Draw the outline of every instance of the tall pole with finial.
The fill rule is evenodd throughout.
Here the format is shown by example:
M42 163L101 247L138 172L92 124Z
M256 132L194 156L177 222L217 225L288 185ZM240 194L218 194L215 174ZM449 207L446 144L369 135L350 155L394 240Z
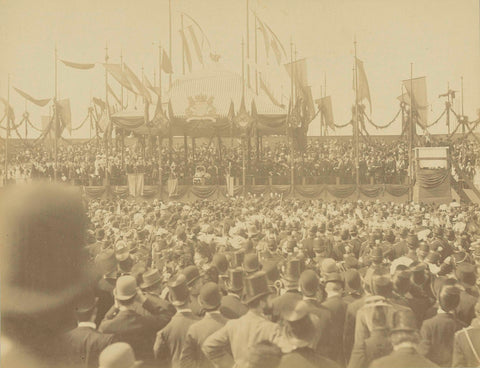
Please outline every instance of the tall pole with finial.
M242 133L241 145L242 143L242 190L244 196L246 192L246 138ZM241 46L242 52L242 100L245 104L245 64L244 39L242 38ZM248 4L248 0L247 0L247 4Z
M109 151L110 135L109 137L111 131L110 126L111 123L110 118L109 108L108 89L108 75L107 68L105 68L105 112L107 119L108 125L104 132L105 136L106 151L105 156L105 162L106 166L105 171L105 176L106 184L109 185ZM108 55L108 43L106 43L105 48L105 64L108 65L109 56Z
M358 79L357 56L357 42L355 36L354 43L354 58L355 56L354 65L354 69L355 91L355 105L354 110L355 114L354 131L354 136L355 158L355 168L356 182L357 188L360 183L359 170L359 116L358 112L359 108L358 91Z
M325 136L327 136L327 129L328 129L326 120L324 115L322 112L322 123L324 131L323 134ZM323 93L324 91L323 97L326 97L327 93L327 83L326 72L324 72L324 84Z
M162 198L163 192L163 163L162 161L163 139L161 135L159 135L158 140L158 162L159 182L159 186L160 198ZM159 40L158 51L158 73L159 89L158 93L159 93L158 103L161 106L157 106L157 110L161 110L162 108L161 104L162 100L162 46Z
M293 150L293 133L293 121L296 117L292 116L295 114L295 101L294 80L295 76L294 55L294 48L293 39L291 39L290 46L290 71L291 83L290 112L289 117L287 122L286 133L287 143L289 143L290 149L290 179L291 191L293 194L294 178L294 171L293 167L294 163Z
M409 168L409 200L411 201L413 198L413 187L412 189L414 171L413 168L413 152L414 130L413 111L414 107L413 94L413 62L411 63L410 78L410 110L409 123L408 128L409 126L408 142L409 148L408 146Z
M461 107L462 125L462 133L464 137L466 132L466 127L465 125L466 123L464 115L464 95L463 80L463 76L461 76Z
M172 4L172 0L169 0L169 55L171 62L173 62L172 47ZM171 88L172 82L172 73L170 73L169 76L169 88Z
M257 96L259 92L258 85L259 81L258 80L259 77L258 72L258 55L257 36L257 26L258 28L257 22L257 18L255 15L254 22L255 29L254 32L254 48L255 68L255 88L256 94Z
M57 50L57 46L55 43L54 57L55 69L54 76L55 80L54 85L55 83L54 90L55 88L54 99L54 156L55 164L54 171L54 180L57 181L58 159L58 134L59 126L58 106L57 102L58 98L58 61Z
M124 88L122 84L121 85L121 106L122 111L125 107L124 106ZM123 73L123 51L121 48L120 53L120 66Z
M4 165L5 163L4 172L4 184L5 186L8 182L8 151L9 147L8 142L9 144L10 126L10 74L8 74L7 79L7 104L6 111L7 109L6 118L6 125L7 123L6 129L5 150L5 160Z
M250 64L249 66L250 58L250 49L249 44L250 46L249 37L249 0L246 0L246 53L247 61L246 65L247 75L247 86L249 87L251 86L250 79Z
M182 44L182 74L185 75L185 45L183 41ZM182 34L184 31L184 15L185 14L181 13L181 28Z

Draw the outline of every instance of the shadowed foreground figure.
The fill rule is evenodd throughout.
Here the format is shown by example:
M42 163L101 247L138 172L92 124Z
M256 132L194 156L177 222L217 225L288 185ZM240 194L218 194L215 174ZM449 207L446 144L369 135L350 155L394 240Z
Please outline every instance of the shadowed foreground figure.
M84 239L86 218L79 191L65 186L44 184L38 185L20 186L4 189L0 196L0 234L1 316L1 368L16 367L67 367L62 362L64 351L63 333L76 326L76 321L73 312L77 297L85 290L92 280L86 262L84 250Z

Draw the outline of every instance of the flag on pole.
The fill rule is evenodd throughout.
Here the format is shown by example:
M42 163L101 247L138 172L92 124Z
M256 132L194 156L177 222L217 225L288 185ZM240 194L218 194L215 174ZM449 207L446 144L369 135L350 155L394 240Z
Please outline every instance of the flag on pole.
M275 97L271 91L267 86L261 74L259 75L260 89L264 91L265 93L269 98L271 102L275 105L284 108L282 107L286 107L278 101Z
M282 58L282 54L285 58L286 56L286 52L282 44L279 39L270 27L265 23L263 23L270 33L271 39L271 45L276 57L278 65L279 64L281 64Z
M60 60L63 64L69 67L77 69L86 70L91 69L95 67L95 64L91 63L80 63L72 62L64 60Z
M59 138L61 136L63 131L66 128L71 134L71 112L70 103L69 99L65 99L57 102L57 107L58 116L60 124L58 134Z
M14 90L24 98L38 106L43 107L48 104L51 99L50 98L46 99L37 99L33 97L25 92L15 87L13 87Z
M130 83L130 85L132 85L136 91L135 93L144 97L147 101L151 102L151 96L147 89L140 80L134 72L124 63L124 72L126 76L126 77Z
M121 106L122 105L121 101L113 90L109 84L107 86L107 90L110 95L112 95L118 104L119 105ZM122 108L123 110L123 105Z
M172 74L173 73L172 64L170 59L165 50L166 49L163 49L162 56L161 67L164 72L168 74Z
M270 51L270 43L271 43L270 39L270 35L268 31L261 20L255 14L256 19L258 23L258 28L261 32L263 36L264 42L265 51L267 58L268 59ZM278 51L280 51L279 48Z
M129 80L126 76L120 64L103 64L107 70L108 73L121 85L128 90L135 94L137 94L138 93L131 84Z
M364 62L357 58L356 59L357 78L358 84L357 89L358 97L357 95L358 101L359 102L360 102L365 99L369 102L370 110L371 113L372 109L371 100L368 82L365 71L363 63Z
M426 77L420 77L402 81L407 93L408 97L406 99L406 103L410 104L411 97L413 101L413 111L416 111L418 116L418 124L424 129L428 122L428 101L426 83Z
M5 107L5 114L12 123L15 121L15 116L14 111L11 105L9 105L7 100L3 98L0 98L0 99L3 103Z
M182 39L183 47L185 51L185 57L189 68L189 72L193 71L192 70L192 60L190 51L187 40L184 30L180 30L180 32Z
M301 87L302 88L308 86L307 73L307 68L306 59L304 58L285 64L286 70L291 79L294 73L294 81L297 87Z
M202 65L204 64L203 59L202 50L199 43L192 26L188 26L187 28L189 31L191 39L199 61Z
M47 116L41 116L41 120L42 130L43 132L47 132L49 133L45 133L45 137L50 140L53 140L54 136L53 127L53 117Z
M150 82L146 76L144 76L144 83L146 87L152 91L158 96L160 95L160 89L158 87L154 87L151 82Z
M322 113L326 123L331 129L335 129L333 114L331 96L325 96L315 101L317 104L318 108Z

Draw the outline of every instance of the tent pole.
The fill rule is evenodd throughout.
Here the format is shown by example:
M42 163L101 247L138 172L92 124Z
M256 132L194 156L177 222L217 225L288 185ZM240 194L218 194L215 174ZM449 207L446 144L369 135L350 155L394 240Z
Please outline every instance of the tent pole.
M413 193L412 189L413 179L413 137L414 131L413 124L414 126L413 117L413 63L411 63L410 78L410 101L409 132L408 139L409 149L408 154L409 152L409 200L412 201L413 199Z
M7 119L6 135L5 144L5 166L4 170L5 172L4 177L5 177L4 181L4 185L7 185L8 179L8 144L10 132L10 74L8 74L7 81L7 109L6 107L7 113L6 115Z

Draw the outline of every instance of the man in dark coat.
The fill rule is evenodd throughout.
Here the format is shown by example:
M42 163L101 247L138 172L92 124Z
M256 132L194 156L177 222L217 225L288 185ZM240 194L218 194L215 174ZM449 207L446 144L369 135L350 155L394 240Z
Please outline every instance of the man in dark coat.
M453 344L455 332L466 326L454 317L454 310L458 305L460 298L460 291L456 286L450 285L444 285L440 290L438 297L439 307L437 315L423 322L421 330L421 342L419 348L419 352L433 362L440 366L449 367L452 365Z
M115 339L113 334L104 334L97 331L95 321L97 307L96 306L97 299L94 297L93 292L87 292L79 299L75 310L78 322L78 326L65 334L65 340L68 346L66 353L69 364L76 367L95 368L98 366L98 359L100 354L104 348L113 343Z
M189 327L181 355L181 366L185 368L191 367L208 368L213 367L212 363L206 358L201 349L201 347L206 338L219 329L224 326L228 319L221 315L219 309L221 302L221 295L218 285L211 281L200 288L199 303L206 311L205 316L199 321L194 323Z
M234 319L238 318L242 316L248 312L248 307L242 303L241 298L243 294L243 271L241 268L229 269L229 278L225 282L227 290L227 295L223 296L221 302L220 311L224 317L230 319Z
M480 364L480 318L480 302L477 303L475 307L476 317L472 322L470 326L461 330L456 332L454 339L453 359L452 364L453 367L478 367Z
M282 314L293 311L297 302L302 299L302 295L298 290L298 282L300 277L301 269L300 259L291 259L287 262L285 271L282 277L282 281L285 289L285 293L272 299L272 321L276 322L280 320Z
M99 331L105 333L111 333L115 334L119 341L128 343L134 350L136 358L146 361L151 361L153 357L151 347L153 344L158 325L157 319L152 315L142 315L136 312L137 304L141 305L146 309L155 312L150 302L137 286L135 278L129 275L118 277L114 292L115 300L115 308L111 314L107 314L99 327Z
M96 297L98 297L97 307L98 309L95 323L99 326L105 315L114 304L113 291L115 288L117 277L117 263L114 251L112 250L106 250L95 257L95 264L101 274L101 277L96 285L95 292Z
M430 367L437 367L437 365L417 352L418 340L418 333L415 316L411 310L406 309L394 312L393 327L391 331L391 339L393 347L393 352L386 356L375 360L370 364L370 368L394 368L417 367L427 368Z

